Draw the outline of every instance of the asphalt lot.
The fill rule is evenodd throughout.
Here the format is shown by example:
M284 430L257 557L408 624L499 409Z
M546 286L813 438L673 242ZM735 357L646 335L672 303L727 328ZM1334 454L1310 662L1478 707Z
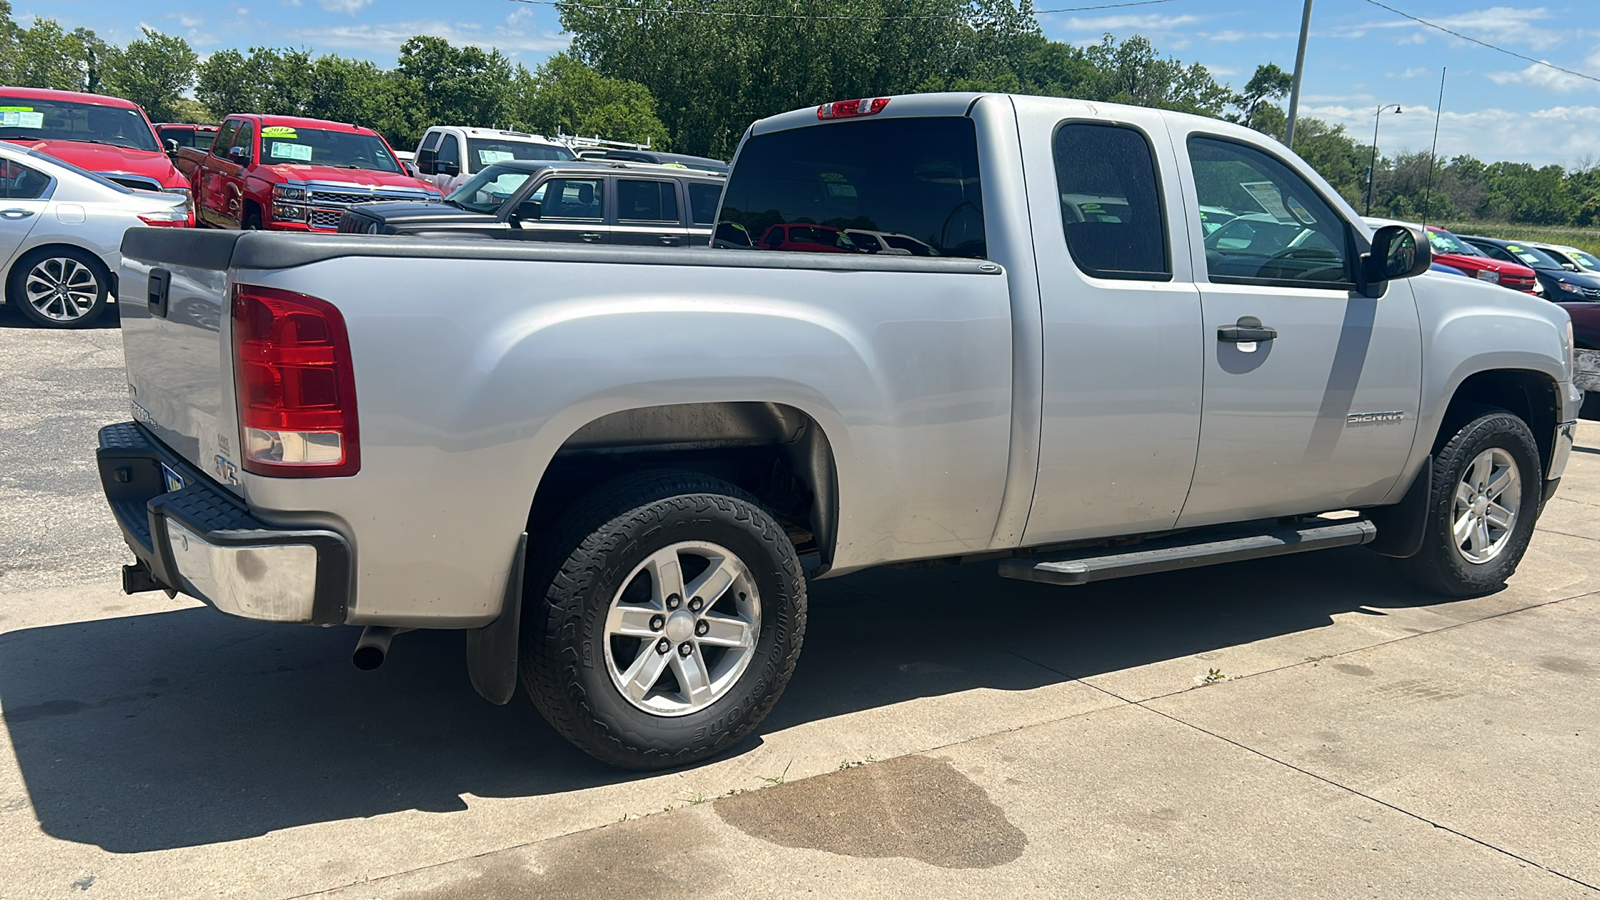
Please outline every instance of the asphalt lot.
M1382 559L1356 548L1071 589L1000 581L990 567L870 572L812 585L811 627L797 677L758 737L711 765L647 776L608 770L567 746L522 698L494 708L472 694L456 633L404 634L382 670L359 673L347 661L355 630L275 627L227 617L180 597L121 595L114 577L127 556L99 496L91 459L96 427L125 417L117 330L39 332L0 312L0 897L482 898L655 896L1598 897L1600 888L1600 424L1584 423L1568 476L1512 585L1491 597L1443 603L1400 585Z

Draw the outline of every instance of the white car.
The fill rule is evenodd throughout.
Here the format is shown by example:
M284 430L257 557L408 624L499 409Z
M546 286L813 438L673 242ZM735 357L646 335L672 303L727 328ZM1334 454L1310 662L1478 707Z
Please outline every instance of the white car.
M53 327L78 327L91 323L103 313L114 290L124 232L130 227L149 226L188 227L192 222L192 204L187 195L131 189L37 151L0 143L0 281L4 286L4 300L36 324Z

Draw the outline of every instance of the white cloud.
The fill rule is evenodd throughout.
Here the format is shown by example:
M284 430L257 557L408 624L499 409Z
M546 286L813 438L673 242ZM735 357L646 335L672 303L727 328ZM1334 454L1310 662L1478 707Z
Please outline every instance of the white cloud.
M1216 32L1204 33L1201 36L1210 41L1227 43L1248 40L1280 40L1291 36L1290 34L1281 32L1254 32L1229 29Z
M1486 73L1488 78L1500 85L1513 84L1524 85L1564 93L1582 89L1600 89L1600 83L1579 77L1544 65L1531 64L1520 71L1503 71Z
M1600 106L1560 106L1531 111L1488 108L1465 112L1445 112L1439 120L1439 152L1441 156L1471 155L1484 161L1507 160L1539 165L1555 164L1574 165L1595 151L1593 136L1600 127ZM1379 137L1380 152L1386 155L1409 151L1426 152L1433 140L1434 116L1430 107L1405 105L1403 115L1384 114ZM1344 125L1352 138L1365 143L1371 140L1374 110L1369 106L1336 104L1306 106L1304 114Z
M1189 15L1166 16L1155 14L1139 15L1115 15L1085 18L1071 17L1060 25L1066 29L1080 31L1109 32L1136 31L1140 33L1168 33L1204 20L1201 16Z
M343 13L353 15L371 5L372 0L318 0L318 4L325 10L336 13Z
M418 34L441 37L457 45L472 45L487 49L497 48L513 57L520 51L545 53L564 50L570 42L570 36L546 31L530 33L499 26L489 33L476 23L449 23L438 21L413 20L402 22L378 23L301 30L291 33L296 39L314 43L318 48L333 47L361 50L377 56L390 56L397 53L400 44Z
M1558 18L1545 7L1522 8L1503 6L1450 14L1436 15L1424 10L1421 15L1432 23L1468 36L1501 44L1517 44L1543 49L1568 43L1578 34L1567 20ZM1333 28L1330 35L1338 37L1359 38L1374 30L1404 30L1411 32L1398 42L1404 44L1420 44L1431 38L1439 38L1461 47L1462 41L1413 20L1389 15L1383 19ZM1554 19L1548 26L1534 24Z

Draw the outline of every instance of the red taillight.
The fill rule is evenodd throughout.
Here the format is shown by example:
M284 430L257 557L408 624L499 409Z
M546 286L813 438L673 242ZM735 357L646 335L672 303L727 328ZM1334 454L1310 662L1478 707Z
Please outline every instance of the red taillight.
M354 378L348 337L341 313L326 301L289 291L243 284L235 286L231 312L232 338L243 469L254 474L284 477L322 477L354 475L359 469L359 446Z
M175 214L163 213L137 216L145 225L157 227L192 227L192 220L188 211L181 211L181 217L174 218Z
M838 101L819 106L817 110L817 119L829 119L854 117L877 114L883 110L890 102L889 98L861 99Z

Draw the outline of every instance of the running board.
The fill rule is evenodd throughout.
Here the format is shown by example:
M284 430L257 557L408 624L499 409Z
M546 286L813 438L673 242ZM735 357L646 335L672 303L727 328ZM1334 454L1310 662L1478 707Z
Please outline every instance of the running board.
M1073 558L1042 561L1021 558L1005 559L998 564L1001 577L1060 585L1073 585L1124 577L1347 546L1368 544L1378 533L1372 522L1361 518L1329 524L1311 522L1253 534L1237 534L1207 541L1195 541L1193 534L1161 539L1121 552L1106 552L1109 548L1092 548L1078 552Z

